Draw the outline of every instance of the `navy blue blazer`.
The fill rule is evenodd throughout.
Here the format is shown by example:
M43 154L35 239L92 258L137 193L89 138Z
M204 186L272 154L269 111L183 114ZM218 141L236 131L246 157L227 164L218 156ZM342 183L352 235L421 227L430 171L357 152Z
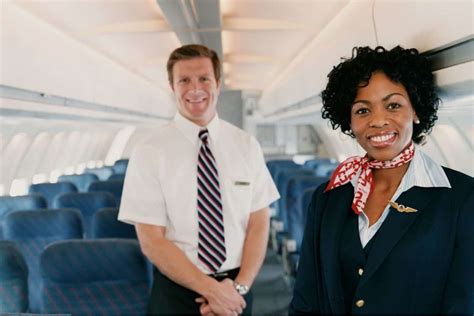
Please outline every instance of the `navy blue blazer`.
M428 188L414 187L405 192L397 199L397 203L417 209L415 213L401 213L392 209L379 231L372 247L355 293L356 299L363 299L365 303L363 307L355 307L346 313L409 314L438 313L474 314L474 178L444 167L452 188ZM293 298L290 307L290 314L306 313L319 314L341 314L346 312L342 287L339 259L339 240L343 228L342 224L353 199L353 187L350 183L324 193L327 183L320 186L315 193L308 210L308 214Z

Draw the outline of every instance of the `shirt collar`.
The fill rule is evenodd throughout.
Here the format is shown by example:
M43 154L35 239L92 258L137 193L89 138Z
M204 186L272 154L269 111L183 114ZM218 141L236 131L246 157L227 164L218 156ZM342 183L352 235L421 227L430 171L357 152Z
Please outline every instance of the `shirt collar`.
M451 188L450 183L442 167L423 152L415 147L414 156L408 167L407 171L402 180L399 189L404 192L415 186L428 188L431 187L444 187ZM355 188L360 174L360 170L359 173L351 179L351 183Z
M217 113L214 117L208 124L206 127L202 127L194 123L186 118L177 111L175 116L174 121L179 131L194 145L198 145L198 134L201 129L206 128L208 129L210 135L210 139L212 143L216 142L218 138L220 127L220 120Z
M451 188L450 183L442 167L428 156L420 150L415 150L415 154L404 177L401 185L403 190L403 192L415 186L428 188L433 187L444 187Z

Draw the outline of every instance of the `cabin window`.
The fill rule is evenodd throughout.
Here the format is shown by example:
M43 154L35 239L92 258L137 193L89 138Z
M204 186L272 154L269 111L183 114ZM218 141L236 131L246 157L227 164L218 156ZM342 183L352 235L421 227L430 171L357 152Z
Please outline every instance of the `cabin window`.
M27 180L28 179L23 178L21 179L14 179L12 182L10 190L10 194L11 196L15 196L24 195L28 193L28 190L29 184Z

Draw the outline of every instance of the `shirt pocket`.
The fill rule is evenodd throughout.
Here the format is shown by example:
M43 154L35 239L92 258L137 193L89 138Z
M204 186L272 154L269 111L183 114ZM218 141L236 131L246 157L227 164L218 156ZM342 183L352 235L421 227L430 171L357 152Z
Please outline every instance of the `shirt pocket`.
M251 212L252 190L253 184L249 178L243 177L230 177L226 183L226 193L229 204L232 209L237 209L239 213L243 214L247 214Z

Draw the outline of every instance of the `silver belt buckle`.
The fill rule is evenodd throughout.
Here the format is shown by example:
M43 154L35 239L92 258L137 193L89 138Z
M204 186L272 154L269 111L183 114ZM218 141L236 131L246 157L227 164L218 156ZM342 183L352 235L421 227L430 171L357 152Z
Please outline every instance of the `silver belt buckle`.
M215 273L211 275L214 277L224 277L228 275L228 273L226 272L221 272L219 273Z

